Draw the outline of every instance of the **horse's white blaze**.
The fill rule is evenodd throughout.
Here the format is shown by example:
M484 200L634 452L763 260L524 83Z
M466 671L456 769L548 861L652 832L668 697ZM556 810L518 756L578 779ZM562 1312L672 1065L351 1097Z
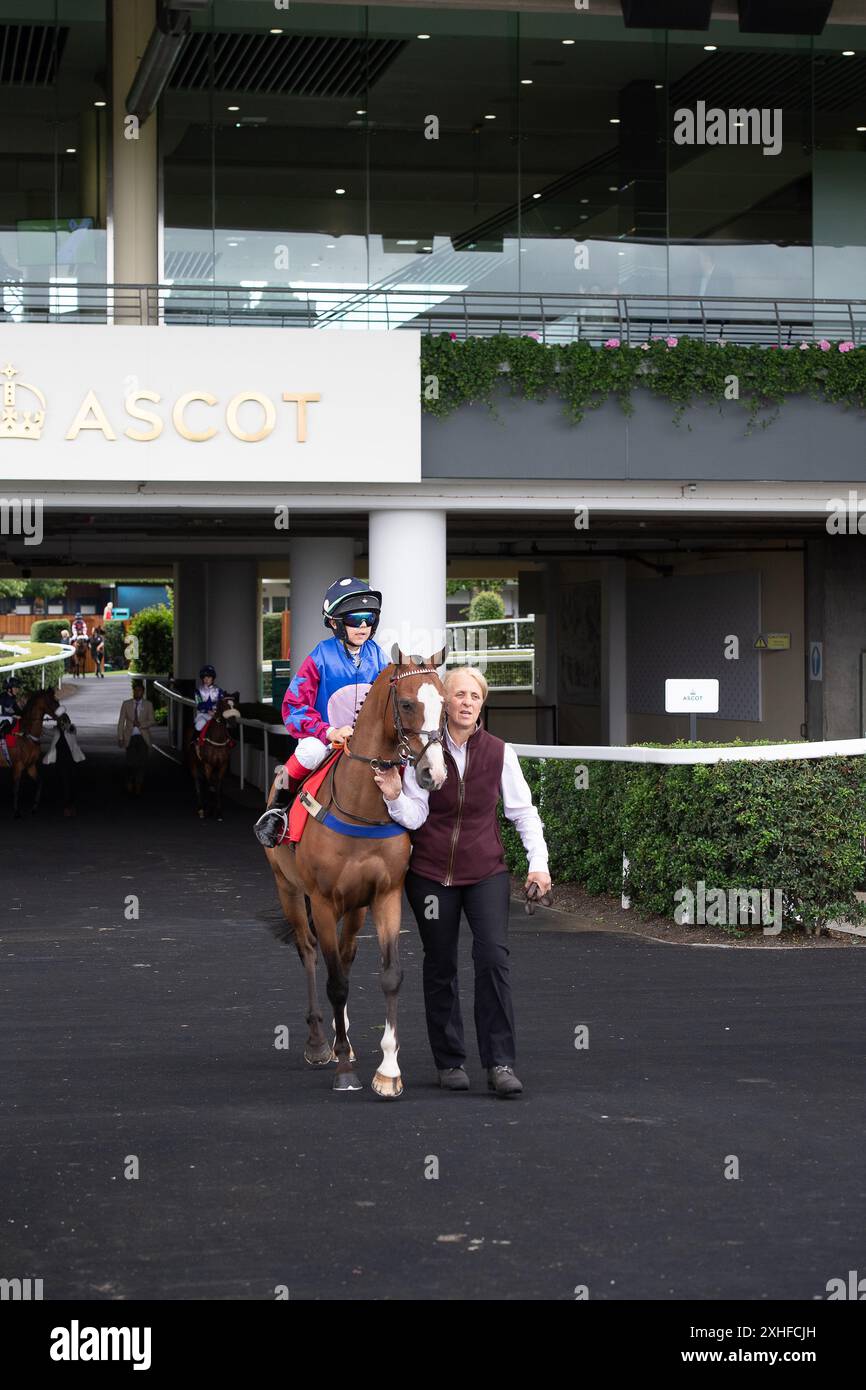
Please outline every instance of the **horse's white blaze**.
M378 1069L380 1075L394 1079L400 1075L397 1059L397 1046L396 1035L390 1024L386 1022L382 1040L383 1059Z
M223 713L223 720L236 719L240 719L240 711L234 707L228 707Z
M422 733L429 735L437 733L440 726L443 701L443 697L432 683L424 683L419 687L418 698L424 709L424 715Z

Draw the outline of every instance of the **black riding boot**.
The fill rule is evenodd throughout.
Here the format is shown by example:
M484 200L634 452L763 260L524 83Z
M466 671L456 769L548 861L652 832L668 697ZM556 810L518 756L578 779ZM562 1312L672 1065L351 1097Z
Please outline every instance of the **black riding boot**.
M288 811L304 779L289 777L286 787L279 787L275 793L270 805L254 826L254 834L265 847L275 847L282 839L288 826Z

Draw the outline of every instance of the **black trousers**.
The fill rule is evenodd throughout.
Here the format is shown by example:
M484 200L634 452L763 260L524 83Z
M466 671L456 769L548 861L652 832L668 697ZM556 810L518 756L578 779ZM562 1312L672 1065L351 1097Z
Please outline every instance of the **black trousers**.
M461 911L465 912L473 937L473 959L475 975L474 1021L482 1066L515 1065L514 1023L508 965L507 929L510 889L509 875L506 871L473 885L447 887L410 871L405 882L407 896L418 924L424 950L423 979L428 1036L437 1070L460 1066L467 1060L458 987L458 942Z

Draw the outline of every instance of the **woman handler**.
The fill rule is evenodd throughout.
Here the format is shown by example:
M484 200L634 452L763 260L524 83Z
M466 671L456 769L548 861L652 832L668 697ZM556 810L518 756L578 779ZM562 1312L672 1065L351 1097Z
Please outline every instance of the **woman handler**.
M519 832L530 863L526 887L535 882L540 893L549 892L548 856L541 823L514 750L481 727L480 713L489 689L481 671L466 667L452 669L445 678L446 703L445 759L449 775L442 789L428 793L419 787L411 766L405 770L402 786L398 769L380 770L374 775L392 818L412 832L413 849L405 890L418 924L424 950L423 977L428 1034L441 1085L450 1090L469 1090L469 1079L464 1068L466 1053L458 989L458 939L461 910L465 912L472 932L475 975L475 1026L481 1060L488 1073L488 1087L501 1097L518 1096L524 1088L513 1070L516 1055L506 932L511 888L497 818L498 801Z

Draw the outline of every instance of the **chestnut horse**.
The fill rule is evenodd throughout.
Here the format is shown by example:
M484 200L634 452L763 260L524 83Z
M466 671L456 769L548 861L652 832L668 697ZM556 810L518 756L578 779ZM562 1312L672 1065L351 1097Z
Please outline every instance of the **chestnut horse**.
M205 819L207 801L212 799L214 816L218 821L222 821L221 796L223 779L228 769L234 740L232 736L231 723L240 719L240 711L237 707L240 693L236 691L221 698L213 715L206 726L200 741L200 734L194 731L187 747L187 760L190 773L194 781L197 803L197 813L200 819Z
M41 799L42 779L40 775L41 749L40 745L44 717L54 717L60 706L54 691L47 689L36 692L29 697L21 713L19 730L9 751L11 763L13 798L13 813L16 819L22 818L19 803L22 776L26 774L35 785L35 797L31 812L36 813ZM0 752L0 771L10 766Z
M87 659L90 648L89 639L84 637L73 640L73 653L70 659L71 676L85 678L86 674Z
M442 745L444 726L444 689L435 667L443 665L448 648L428 659L404 656L395 644L392 663L380 673L365 698L350 739L325 776L315 798L327 819L319 819L315 801L300 842L265 849L287 926L271 928L278 940L295 944L307 975L309 1032L303 1055L312 1066L337 1061L333 1090L346 1093L361 1089L348 1036L347 1005L349 973L357 948L356 939L370 908L378 939L386 1013L381 1062L372 1082L374 1092L385 1099L401 1096L403 1084L398 1065L397 1000L403 972L398 955L402 891L410 853L409 835L390 820L371 772L377 768L412 762L420 785L428 790L442 787L446 774ZM333 1048L324 1035L316 981L317 942L327 966L327 996L333 1008L335 1037ZM270 790L272 800L279 776Z

